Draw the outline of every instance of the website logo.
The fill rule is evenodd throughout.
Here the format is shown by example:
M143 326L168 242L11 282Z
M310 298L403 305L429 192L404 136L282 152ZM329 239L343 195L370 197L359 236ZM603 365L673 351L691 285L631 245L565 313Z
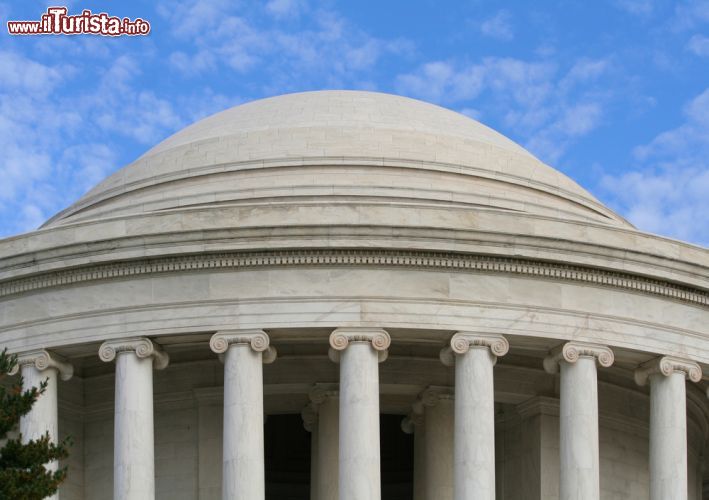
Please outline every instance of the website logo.
M149 34L151 28L149 22L140 18L133 20L126 17L122 18L110 16L106 13L94 13L86 8L81 14L69 15L67 7L48 7L46 13L42 15L39 21L20 20L16 21L7 21L8 33L12 35L73 35L86 34L104 36L144 36Z

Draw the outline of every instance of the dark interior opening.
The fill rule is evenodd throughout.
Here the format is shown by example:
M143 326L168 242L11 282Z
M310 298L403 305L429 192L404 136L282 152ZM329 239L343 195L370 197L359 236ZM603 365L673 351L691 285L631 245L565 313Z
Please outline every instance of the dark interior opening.
M311 434L304 429L301 415L269 415L266 420L264 441L266 494L266 500L307 500L309 496Z
M311 436L303 427L301 415L272 415L267 418L265 426L265 462L266 500L305 500L309 499L310 465L310 450ZM382 500L410 500L413 496L413 436L402 432L400 426L402 415L380 415L380 425Z
M411 500L413 496L413 434L407 434L402 431L400 425L403 417L399 415L380 415L380 441L382 500Z

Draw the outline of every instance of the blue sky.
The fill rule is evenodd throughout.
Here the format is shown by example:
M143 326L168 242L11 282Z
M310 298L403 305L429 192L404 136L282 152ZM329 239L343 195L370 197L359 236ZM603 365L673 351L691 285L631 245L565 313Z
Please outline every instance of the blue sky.
M45 3L26 0L0 4L0 180L0 237L30 230L67 205L107 175L138 157L154 144L197 119L242 102L287 92L336 88L377 90L421 98L474 117L525 146L539 158L564 172L642 229L709 247L709 0L627 0L511 2L357 1L274 0L259 2L191 0ZM21 19L38 20L49 4L68 6L70 14L85 10L148 20L153 30L147 37L48 36L10 37L4 21Z

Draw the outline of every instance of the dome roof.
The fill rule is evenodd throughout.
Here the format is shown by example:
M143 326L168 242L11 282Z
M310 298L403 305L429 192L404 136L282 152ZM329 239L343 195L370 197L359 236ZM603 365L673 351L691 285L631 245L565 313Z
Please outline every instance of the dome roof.
M365 199L378 202L444 204L475 209L511 210L535 215L628 227L633 227L603 205L571 179L540 161L514 142L475 120L441 107L413 99L381 93L354 91L320 91L284 95L250 102L210 116L182 130L155 146L140 158L109 177L74 204L45 223L49 227L84 221L238 203L286 203L293 200L330 203L345 199Z

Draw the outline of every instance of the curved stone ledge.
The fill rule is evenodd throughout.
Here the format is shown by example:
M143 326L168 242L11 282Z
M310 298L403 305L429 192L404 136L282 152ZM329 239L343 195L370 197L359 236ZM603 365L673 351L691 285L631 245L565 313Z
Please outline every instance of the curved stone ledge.
M640 292L705 306L709 305L709 292L626 273L599 270L594 268L540 261L470 254L416 251L312 249L256 252L231 252L165 257L87 266L6 281L0 284L0 297L48 288L107 279L162 273L215 269L228 269L287 266L365 266L428 268L523 275L560 280L581 282Z

